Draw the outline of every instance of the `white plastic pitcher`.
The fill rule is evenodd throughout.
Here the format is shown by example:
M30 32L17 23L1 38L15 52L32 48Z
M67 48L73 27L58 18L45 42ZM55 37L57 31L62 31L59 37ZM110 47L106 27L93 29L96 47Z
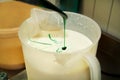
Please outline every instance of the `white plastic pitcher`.
M45 30L41 30L42 29L38 27L42 25L37 24L39 23L39 17L37 22L36 20L37 18L33 20L32 16L23 23L20 27L19 33L19 37L21 41L23 50L26 68L28 79L29 80L101 80L101 76L100 67L99 63L96 57L96 53L98 42L100 38L101 34L101 31L97 23L91 19L83 15L71 12L66 12L66 13L68 16L68 18L66 22L66 28L77 32L80 33L81 33L89 38L92 42L92 44L88 47L84 49L75 51L71 53L59 53L46 51L35 47L35 46L27 44L30 42L28 42L29 38L37 33L39 33L41 36L41 31L42 31L42 35L46 36L47 33L52 31ZM43 10L41 11L40 9L40 14L43 12L47 14L58 14L54 12L45 11ZM54 63L54 59L62 60L62 64L59 65L59 61ZM60 24L62 27L61 23L63 22L59 23L57 24ZM79 46L80 44L77 45L79 49ZM48 28L47 26L46 30ZM43 17L44 19L44 16Z

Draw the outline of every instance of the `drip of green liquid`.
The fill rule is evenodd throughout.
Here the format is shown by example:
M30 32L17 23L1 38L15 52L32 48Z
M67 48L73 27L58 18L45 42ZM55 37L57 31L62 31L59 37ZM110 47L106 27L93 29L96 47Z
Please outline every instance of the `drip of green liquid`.
M51 37L51 34L48 34L49 39L55 43L57 43L57 41Z
M67 49L66 44L66 18L63 17L64 27L64 47L63 45L62 50L66 50Z

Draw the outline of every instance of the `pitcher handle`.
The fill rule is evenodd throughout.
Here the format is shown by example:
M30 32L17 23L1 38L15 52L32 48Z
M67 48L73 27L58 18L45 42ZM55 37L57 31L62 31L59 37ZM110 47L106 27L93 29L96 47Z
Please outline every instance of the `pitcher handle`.
M85 55L84 57L90 68L90 76L91 78L89 79L94 80L101 80L101 70L100 65L96 57L92 55Z

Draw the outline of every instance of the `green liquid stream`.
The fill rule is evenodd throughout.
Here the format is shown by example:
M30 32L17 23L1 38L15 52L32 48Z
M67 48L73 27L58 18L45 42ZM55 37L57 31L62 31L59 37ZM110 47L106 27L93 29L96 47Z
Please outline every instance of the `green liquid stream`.
M63 45L62 50L66 50L67 49L66 44L66 18L63 18L64 26L64 47Z

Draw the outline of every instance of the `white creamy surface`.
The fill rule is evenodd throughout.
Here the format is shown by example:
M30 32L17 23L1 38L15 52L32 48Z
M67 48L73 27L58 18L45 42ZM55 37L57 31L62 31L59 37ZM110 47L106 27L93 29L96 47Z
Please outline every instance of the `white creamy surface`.
M80 33L70 30L66 30L66 43L67 49L63 51L62 48L64 45L64 38L62 37L52 37L52 36L51 34L52 41L49 37L49 36L44 37L30 38L32 39L28 40L28 44L33 47L40 49L44 51L53 52L59 52L59 53L63 52L68 53L72 53L72 52L84 49L88 47L92 44L91 40L84 35ZM43 43L48 43L46 44L41 44Z

